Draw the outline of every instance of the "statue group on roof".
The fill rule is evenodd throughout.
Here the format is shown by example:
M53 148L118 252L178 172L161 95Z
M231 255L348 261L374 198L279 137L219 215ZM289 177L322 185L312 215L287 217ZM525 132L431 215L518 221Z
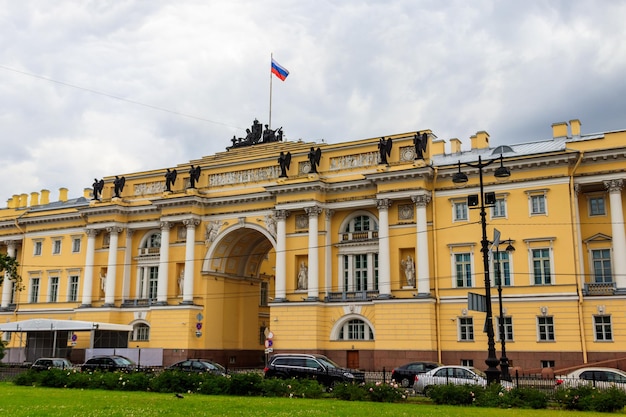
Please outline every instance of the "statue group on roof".
M255 118L251 127L246 129L246 136L243 138L238 138L235 136L231 139L232 145L226 149L228 150L234 148L249 146L261 143L268 143L282 141L283 139L283 132L282 127L275 130L271 129L268 124L263 125Z

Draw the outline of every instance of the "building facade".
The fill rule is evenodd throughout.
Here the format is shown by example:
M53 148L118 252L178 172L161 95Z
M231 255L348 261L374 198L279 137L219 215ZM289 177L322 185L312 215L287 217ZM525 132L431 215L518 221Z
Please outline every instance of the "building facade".
M261 366L266 352L302 351L324 353L343 365L368 370L388 369L415 358L483 367L487 349L485 313L468 308L468 294L486 294L480 216L471 197L480 193L481 175L487 203L485 220L490 240L496 228L515 252L491 245L488 258L497 346L504 336L510 365L528 371L546 367L561 368L599 362L622 367L626 319L626 242L623 183L626 176L626 131L582 135L579 120L552 125L552 139L490 148L488 133L480 132L470 138L471 148L463 150L457 138L445 143L428 130L335 144L273 141L237 144L220 153L161 170L106 177L73 200L61 188L58 201L50 201L50 191L13 196L0 212L0 240L2 250L20 261L21 286L5 281L2 285L0 324L40 318L99 322L132 326L127 347L159 351L163 366L184 357L207 357L233 366ZM15 331L2 334L12 352L25 360L45 351L35 340ZM88 333L70 332L60 344L77 361L94 345ZM452 179L461 169L469 178L461 188ZM509 168L511 175L505 179L493 176L499 167ZM479 160L494 162L479 170L468 165ZM502 287L502 316L499 311L497 283Z

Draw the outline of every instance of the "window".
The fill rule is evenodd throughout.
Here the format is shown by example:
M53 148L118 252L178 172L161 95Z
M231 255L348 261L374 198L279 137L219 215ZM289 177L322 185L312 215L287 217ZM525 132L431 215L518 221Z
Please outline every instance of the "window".
M456 283L456 287L472 287L471 253L455 253L454 256L455 271Z
M474 341L473 322L473 318L469 317L461 317L458 322L459 326L459 341Z
M553 360L542 360L540 361L541 365L541 368L554 368L555 366L555 361Z
M494 218L505 218L507 214L506 211L506 200L503 198L497 198L494 204L491 209L491 217Z
M36 256L41 256L42 252L42 241L35 241L34 244L34 248L33 255Z
M375 218L366 214L357 215L346 224L343 230L342 241L355 240L364 240L377 238L378 225Z
M339 340L374 340L373 332L369 325L362 320L358 319L353 319L346 322L341 328L339 334Z
M493 253L493 268L495 276L495 282L498 286L498 279L502 279L501 286L511 286L511 272L510 253L506 251L497 251Z
M266 306L268 305L269 295L269 286L267 282L261 282L260 285L260 298L259 305L262 306Z
M473 367L474 365L473 360L471 359L461 359L461 366Z
M546 196L544 192L540 194L529 194L530 214L533 215L543 215L547 214L546 205Z
M611 315L598 315L594 317L595 339L597 341L612 341L612 334Z
M366 254L360 254L344 255L342 264L343 268L344 285L344 289L351 292L356 291L373 291L378 290L378 253L368 253Z
M554 326L553 317L549 316L543 316L537 318L538 328L538 341L555 341Z
M468 219L468 208L467 201L455 201L457 202L453 202L453 220L456 221L467 221Z
M49 291L48 302L57 302L58 300L59 278L58 276L54 276L49 278Z
M60 254L61 252L61 241L60 239L56 239L54 240L53 241L53 254Z
M551 268L550 249L546 248L539 249L533 249L532 252L533 276L535 285L547 285L551 284Z
M592 264L594 279L595 283L609 283L613 282L612 278L611 257L611 249L601 249L599 250L592 250Z
M30 287L30 291L29 302L32 303L36 303L38 302L39 292L40 278L36 277L37 278L31 278Z
M149 340L150 332L150 328L147 324L143 323L138 323L133 326L133 330L131 336L131 340L136 341L147 341Z
M73 275L69 277L68 299L69 302L74 302L78 301L79 278L79 276L75 275L74 275Z
M512 317L503 316L503 324L505 337L505 341L513 341L513 332ZM497 337L500 342L502 340L500 322L500 317L498 317L496 322L497 332Z
M81 239L79 238L73 238L72 245L72 252L75 253L79 253L81 248Z
M589 216L600 216L606 214L604 197L600 196L596 196L594 197L590 197L588 201L589 207Z

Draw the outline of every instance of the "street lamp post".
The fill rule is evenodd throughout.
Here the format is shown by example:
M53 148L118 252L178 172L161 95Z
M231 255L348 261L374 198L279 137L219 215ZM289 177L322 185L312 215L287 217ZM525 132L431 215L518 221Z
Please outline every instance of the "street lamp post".
M510 253L516 250L512 245L511 239L499 242L496 246L496 253L497 261L496 265L497 271L497 284L499 304L499 330L501 342L501 354L500 363L501 375L500 379L503 380L510 381L511 379L509 372L509 362L506 353L506 337L504 315L502 297L502 281L501 260L499 252L499 244L507 243L506 252Z
M480 192L479 203L480 215L482 231L481 250L483 255L483 261L485 288L486 316L485 326L488 339L488 355L485 363L488 367L485 371L487 378L487 383L499 382L500 378L500 372L497 368L499 361L496 356L494 330L492 317L491 292L491 287L489 273L489 241L487 237L486 207L495 204L495 193L489 193L486 196L484 192L483 175L483 169L497 160L496 159L483 162L480 156L477 163L463 163L467 166L478 169L479 173L479 188ZM503 166L503 158L501 154L500 159L500 167L496 169L494 175L499 178L509 177L510 173L509 169ZM461 163L459 160L458 167L458 172L455 173L452 179L454 183L466 183L468 179L467 175L461 172ZM477 206L476 196L468 196L468 206Z

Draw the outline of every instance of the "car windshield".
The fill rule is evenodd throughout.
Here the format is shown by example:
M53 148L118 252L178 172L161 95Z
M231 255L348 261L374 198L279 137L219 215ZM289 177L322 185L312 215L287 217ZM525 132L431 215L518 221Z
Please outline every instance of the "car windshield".
M132 365L132 362L129 360L125 358L121 357L114 357L113 360L117 365L127 366L128 365Z
M485 379L487 379L487 378L486 374L482 371L475 368L470 368L474 373L481 377Z
M325 357L317 357L316 359L328 368L340 368L340 366L329 359Z

